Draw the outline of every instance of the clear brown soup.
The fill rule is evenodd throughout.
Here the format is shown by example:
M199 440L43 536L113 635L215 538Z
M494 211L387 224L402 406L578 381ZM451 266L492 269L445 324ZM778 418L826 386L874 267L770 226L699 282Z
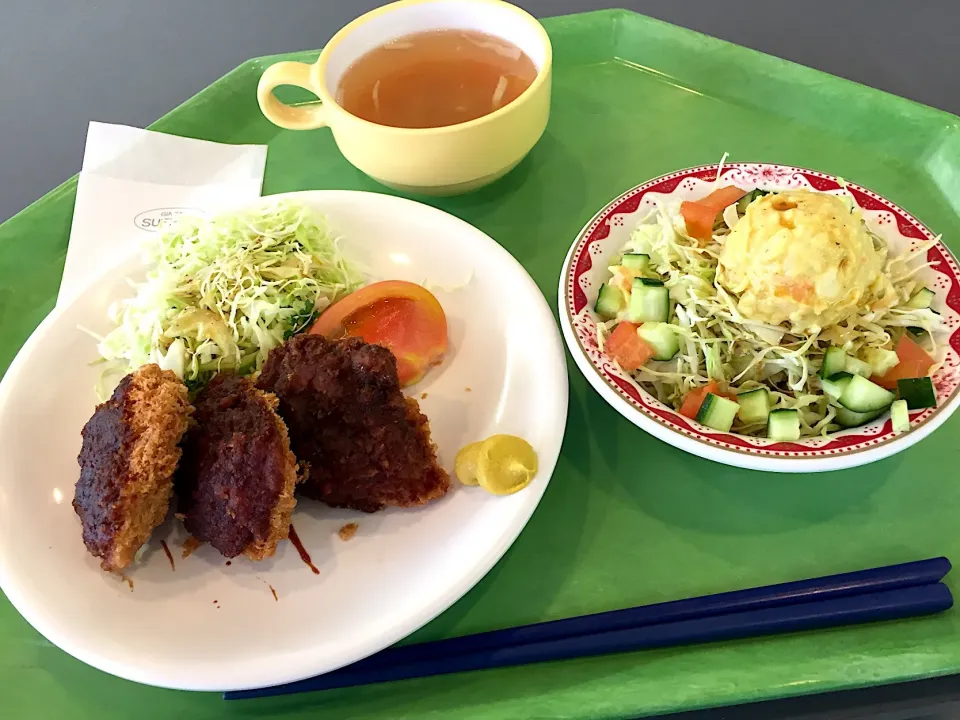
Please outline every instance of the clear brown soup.
M393 40L363 55L347 69L337 89L337 103L352 114L376 124L407 128L428 128L452 125L482 117L510 103L522 94L536 78L537 70L530 58L518 47L498 37L471 30L448 29L416 33Z

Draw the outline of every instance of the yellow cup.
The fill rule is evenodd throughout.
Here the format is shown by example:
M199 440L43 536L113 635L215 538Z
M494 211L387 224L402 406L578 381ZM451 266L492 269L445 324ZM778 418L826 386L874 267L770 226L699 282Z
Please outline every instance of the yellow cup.
M542 136L548 120L551 88L552 50L548 36L536 19L521 9L500 0L401 0L374 10L346 25L330 40L315 63L279 62L266 69L258 85L258 101L265 116L280 127L299 131L329 126L340 151L353 165L382 184L409 192L437 195L451 195L471 191L498 179L518 164ZM422 129L399 128L375 124L350 114L335 102L335 92L344 73L363 54L389 41L416 32L450 28L482 31L509 41L527 53L539 71L531 86L516 100L486 116L455 125ZM279 101L272 90L281 85L295 85L316 94L321 103L292 107Z

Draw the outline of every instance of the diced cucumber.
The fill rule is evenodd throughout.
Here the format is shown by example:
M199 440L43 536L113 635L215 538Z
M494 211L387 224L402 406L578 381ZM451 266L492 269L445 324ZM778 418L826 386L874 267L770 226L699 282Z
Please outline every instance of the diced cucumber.
M626 254L622 256L621 265L626 268L641 272L646 272L649 270L650 262L649 256L645 254Z
M910 410L915 410L936 407L936 395L931 378L927 377L902 379L897 381L899 398L905 400Z
M846 366L847 355L842 348L832 346L827 349L819 373L822 378L826 378L841 372L845 370Z
M872 375L873 370L870 364L855 357L847 356L844 369L846 372L866 378L868 378Z
M910 298L906 304L906 307L917 309L926 309L930 307L935 297L935 293L928 288L924 287L919 290Z
M704 399L695 420L708 427L723 432L729 432L740 407L738 403L709 392Z
M665 322L669 319L670 309L669 291L661 281L644 278L635 278L632 284L630 303L627 312L628 320L635 323L654 322Z
M894 433L898 434L909 431L910 427L909 411L907 402L901 399L893 402L890 410L893 429Z
M853 376L849 373L845 372L841 372L830 376L831 377L821 379L821 384L825 393L836 402L840 397Z
M836 422L842 426L847 428L860 426L873 420L883 414L884 410L879 410L870 412L862 413L855 412L843 407L838 407L835 418Z
M869 348L864 351L864 359L870 366L872 371L872 375L880 376L885 374L899 363L899 357L895 351L878 348Z
M800 437L800 423L799 412L794 409L776 409L769 412L767 428L767 434L770 439L781 441L797 441Z
M679 340L675 332L668 324L660 322L645 322L637 330L638 336L648 343L654 350L653 359L663 361L672 359L679 351Z
M615 318L625 305L625 299L622 292L617 288L603 283L599 289L597 301L594 309L597 314L606 319L611 319Z
M740 215L745 214L748 205L758 198L771 193L768 191L756 189L746 195L737 202L737 210Z
M759 388L748 392L737 394L737 401L740 406L738 413L740 420L746 424L753 424L766 423L770 410L770 404L769 393L766 388Z
M839 403L844 407L855 412L860 413L885 410L897 398L893 393L858 375L854 375L844 389L839 399Z

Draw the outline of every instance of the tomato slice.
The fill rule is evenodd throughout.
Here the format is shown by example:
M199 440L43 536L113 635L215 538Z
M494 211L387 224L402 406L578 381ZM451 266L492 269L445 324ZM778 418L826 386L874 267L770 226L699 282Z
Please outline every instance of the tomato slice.
M707 242L712 238L713 228L717 215L723 211L726 207L734 203L748 193L735 186L728 186L716 190L700 200L696 201L683 201L680 209L689 236L702 242Z
M875 376L871 378L873 382L889 390L897 390L897 380L902 379L918 378L927 376L934 362L926 351L905 333L898 342L895 349L900 362L882 376Z
M605 348L607 353L617 361L623 369L632 372L644 366L654 354L653 348L645 341L636 334L639 325L625 321L619 323L607 340Z
M358 337L369 343L382 345L391 350L397 360L399 380L403 387L419 381L430 367L441 360L447 348L447 324L444 311L436 297L422 286L404 281L391 280L371 284L352 293L325 310L308 332L331 338Z

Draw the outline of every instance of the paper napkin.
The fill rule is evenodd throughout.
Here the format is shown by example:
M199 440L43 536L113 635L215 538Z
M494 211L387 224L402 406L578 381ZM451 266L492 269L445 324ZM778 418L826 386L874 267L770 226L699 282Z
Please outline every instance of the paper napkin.
M260 196L267 148L259 145L230 145L176 136L125 126L92 122L89 127L58 303L68 301L109 268L134 252L139 243L179 216L186 214L207 216L221 209L250 201Z

